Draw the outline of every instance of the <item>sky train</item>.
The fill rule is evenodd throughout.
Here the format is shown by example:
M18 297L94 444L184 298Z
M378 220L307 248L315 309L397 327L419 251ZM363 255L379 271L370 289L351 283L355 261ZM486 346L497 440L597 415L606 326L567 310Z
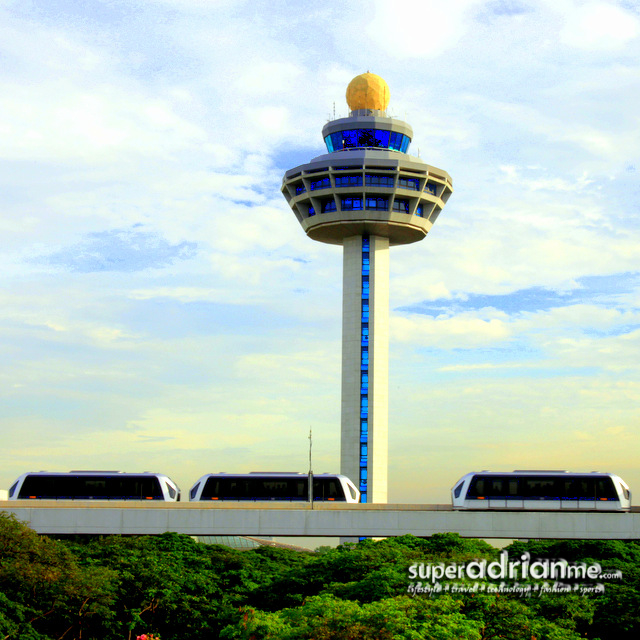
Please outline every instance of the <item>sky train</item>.
M220 473L203 475L191 488L189 496L190 501L215 500L256 501L308 501L308 473L299 473L254 472L247 474L234 474ZM313 474L313 500L359 503L360 493L351 480L345 476L338 474Z
M9 500L36 499L105 500L147 500L180 501L180 488L166 475L151 472L133 473L114 471L86 471L52 472L41 471L22 474L10 488L8 494Z
M631 495L628 485L618 476L610 473L593 472L587 473L576 473L565 471L524 471L494 472L485 471L468 473L456 482L452 490L452 507L457 510L484 510L488 509L511 510L531 510L630 511Z

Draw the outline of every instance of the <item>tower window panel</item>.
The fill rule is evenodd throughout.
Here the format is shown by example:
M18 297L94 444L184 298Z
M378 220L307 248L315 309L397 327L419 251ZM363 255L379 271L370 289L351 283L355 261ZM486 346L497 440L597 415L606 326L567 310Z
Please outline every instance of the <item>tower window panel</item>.
M335 151L333 140L331 135L329 135L324 138L327 149L330 153Z
M428 182L425 187L425 191L435 196L437 193L437 189L435 184L434 183L430 183Z
M362 436L366 436L368 433L368 422L366 421L362 421L361 424L361 434Z
M410 178L400 177L398 181L399 186L408 189L415 190L419 190L419 180L415 178Z
M318 180L311 181L310 186L311 191L315 190L322 189L331 187L330 179L329 177L325 177Z
M375 198L368 197L366 200L366 209L371 210L380 210L387 211L389 206L387 198Z
M392 132L390 136L389 148L397 151L406 152L410 141L406 135L396 132Z
M300 185L296 186L296 195L306 192L306 189L304 185Z
M338 133L331 134L331 140L334 150L338 148L371 147L376 147L389 148L390 140L390 131L371 129L349 129Z
M423 217L423 206L421 203L417 205L416 211L416 215L422 217Z
M335 186L338 187L362 186L362 175L352 175L350 176L341 176L335 177Z
M394 176L390 176L373 174L365 174L365 181L366 185L371 186L386 187L393 188L395 184L395 180Z
M404 199L400 199L396 198L393 204L393 210L409 214L409 201Z
M341 207L343 211L358 210L362 210L362 198L355 198L349 197L341 199Z
M315 210L313 206L309 205L308 210L308 216L311 217L315 215Z
M362 241L363 252L364 250L368 251L370 246L369 236L363 236Z
M333 199L326 201L322 203L322 213L329 212L335 212L337 209L335 202Z

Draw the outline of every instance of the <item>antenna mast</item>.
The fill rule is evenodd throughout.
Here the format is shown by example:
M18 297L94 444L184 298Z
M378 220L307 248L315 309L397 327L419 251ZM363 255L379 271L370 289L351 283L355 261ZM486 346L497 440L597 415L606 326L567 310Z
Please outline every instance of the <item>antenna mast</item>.
M308 498L311 505L312 510L313 508L313 482L312 459L312 430L310 427L309 436L309 462L308 485Z

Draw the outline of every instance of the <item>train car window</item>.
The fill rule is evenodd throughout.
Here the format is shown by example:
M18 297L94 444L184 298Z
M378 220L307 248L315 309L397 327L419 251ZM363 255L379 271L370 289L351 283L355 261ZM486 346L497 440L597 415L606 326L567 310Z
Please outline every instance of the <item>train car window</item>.
M355 490L351 485L347 483L347 486L352 499L355 500L357 499L357 494Z
M198 490L200 486L200 483L197 483L190 491L190 500L194 500Z
M9 490L8 495L9 498L13 497L14 494L18 484L18 482L15 482Z
M42 498L54 497L56 493L55 488L55 477L47 476L26 476L19 493L19 498L27 498L31 497Z
M221 498L221 492L220 481L218 478L210 477L205 481L202 491L201 495L201 499L214 499Z
M556 482L556 478L541 476L528 476L519 478L520 492L523 498L528 499L559 499L559 488Z
M457 485L454 490L454 494L455 498L459 498L464 482L462 482Z
M291 493L292 498L298 500L308 500L308 479L293 479L291 482L293 489Z
M345 501L346 499L342 487L336 478L316 478L314 480L314 493L313 491L314 500Z
M571 479L570 484L569 497L570 499L585 500L595 500L595 485L594 478L586 477L576 477Z
M473 476L467 495L467 497L474 498L485 495L485 481L483 477L479 476Z
M602 477L595 480L596 492L596 498L599 500L619 500L618 496L614 486L613 481L610 477Z
M488 482L487 495L493 497L502 497L506 496L507 490L506 492L507 481L503 478L490 478Z

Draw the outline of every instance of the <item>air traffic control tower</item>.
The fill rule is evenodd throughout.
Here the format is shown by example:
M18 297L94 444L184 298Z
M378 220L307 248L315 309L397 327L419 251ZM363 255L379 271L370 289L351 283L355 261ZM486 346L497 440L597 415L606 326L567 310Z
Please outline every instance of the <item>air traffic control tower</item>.
M365 73L354 78L347 87L346 96L351 116L331 121L324 125L322 133L328 152L286 172L283 180L282 191L306 234L314 240L343 246L342 408L341 413L341 473L352 479L362 493L361 502L387 503L388 440L389 247L421 241L432 227L452 192L452 182L448 174L407 153L413 134L410 124L388 116L389 89L385 81L375 74Z

